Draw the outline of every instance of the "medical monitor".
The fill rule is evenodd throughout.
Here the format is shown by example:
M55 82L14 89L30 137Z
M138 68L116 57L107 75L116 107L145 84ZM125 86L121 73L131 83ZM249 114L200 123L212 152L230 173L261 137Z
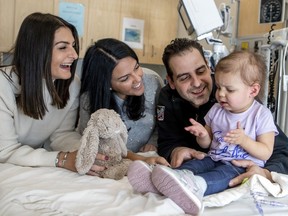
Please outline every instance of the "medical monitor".
M199 40L203 39L210 33L214 30L222 26L223 22L216 6L214 0L180 0L177 9L186 30L189 35L196 38Z

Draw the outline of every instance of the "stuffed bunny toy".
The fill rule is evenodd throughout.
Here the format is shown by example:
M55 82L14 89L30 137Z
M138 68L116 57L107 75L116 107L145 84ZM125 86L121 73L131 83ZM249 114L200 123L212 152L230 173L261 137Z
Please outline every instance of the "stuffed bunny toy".
M108 178L118 180L124 177L127 173L128 167L131 162L129 159L122 159L127 156L127 149L126 145L127 139L127 130L125 125L118 114L113 110L103 108L98 110L92 114L86 128L80 141L80 147L77 154L75 166L79 174L86 174L90 169L93 164L101 166L108 167L104 171L98 172L99 176L104 178ZM97 153L105 155L109 157L109 160L105 161L101 160L95 160Z

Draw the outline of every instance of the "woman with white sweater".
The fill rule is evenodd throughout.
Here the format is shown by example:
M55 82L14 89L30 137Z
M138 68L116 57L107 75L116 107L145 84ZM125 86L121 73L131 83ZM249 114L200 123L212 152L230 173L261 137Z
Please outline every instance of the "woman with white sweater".
M78 35L75 27L61 18L50 14L34 13L25 18L20 28L15 46L12 50L13 56L12 65L0 66L0 162L13 164L23 166L37 167L42 166L54 166L64 168L75 172L75 160L81 137L79 133L75 131L79 102L80 80L75 74L76 65L79 51ZM90 169L101 171L104 168L95 166ZM105 156L98 155L99 159L105 159Z

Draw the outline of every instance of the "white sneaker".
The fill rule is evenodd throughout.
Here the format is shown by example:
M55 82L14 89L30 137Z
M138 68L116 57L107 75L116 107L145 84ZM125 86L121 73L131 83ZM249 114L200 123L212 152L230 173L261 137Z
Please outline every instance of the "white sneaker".
M135 191L142 193L152 192L153 193L160 194L160 193L153 184L151 179L151 175L152 171L155 166L154 165L150 165L140 160L136 160L131 163L128 170L127 175L129 181Z
M199 214L202 210L202 204L203 192L196 183L194 174L188 170L178 170L167 167L161 165L157 165L152 172L152 181L154 185L160 192L173 201L180 207L182 208L184 212L190 214L195 215Z

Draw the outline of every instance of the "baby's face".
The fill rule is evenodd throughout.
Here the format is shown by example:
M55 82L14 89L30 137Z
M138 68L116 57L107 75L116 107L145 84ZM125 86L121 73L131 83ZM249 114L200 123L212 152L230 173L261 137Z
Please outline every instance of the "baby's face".
M254 97L259 93L255 91L255 86L253 85L249 86L243 82L241 78L240 73L234 72L228 72L215 71L215 79L217 90L215 95L218 102L223 108L231 112L236 113L240 113L246 111L250 107L253 102Z

